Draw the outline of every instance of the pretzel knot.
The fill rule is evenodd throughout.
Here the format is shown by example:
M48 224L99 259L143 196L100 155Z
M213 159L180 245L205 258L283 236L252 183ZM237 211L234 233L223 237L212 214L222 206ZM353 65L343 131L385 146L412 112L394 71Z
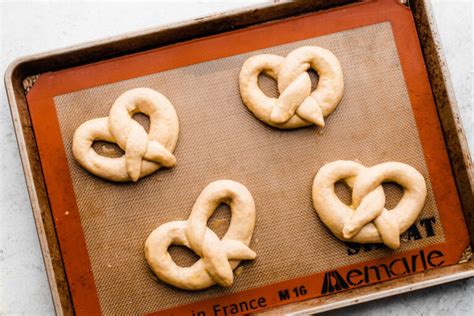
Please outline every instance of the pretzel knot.
M127 91L118 97L112 106L108 117L104 117L88 121L82 124L75 132L73 140L73 155L80 165L95 175L113 181L135 181L158 170L161 166L170 167L175 166L176 160L172 153L176 146L179 130L178 118L175 109L166 97L154 90L147 88L137 88ZM92 147L93 142L99 140L105 141L117 144L126 154L118 158L114 158L98 155ZM143 113L149 116L150 122L149 133L136 121L131 117L137 113Z
M324 166L319 170L314 179L312 193L314 207L321 220L333 233L339 240L361 243L383 243L390 248L395 249L400 246L400 235L404 232L413 224L423 208L427 193L426 184L422 175L415 169L407 164L396 162L387 162L367 168L360 164L352 161L335 161ZM393 182L401 185L404 190L403 196L397 205L391 210L385 209L385 194L382 186L382 182ZM352 190L352 205L348 206L339 200L335 192L335 183L339 181L344 181Z
M152 270L162 281L180 288L190 290L196 290L203 289L216 284L227 287L233 285L233 270L237 267L241 260L247 260L256 258L256 253L248 247L255 227L255 206L253 198L249 191L242 184L228 180L221 180L210 183L199 196L187 221L174 221L161 225L151 233L145 243L145 257ZM230 206L232 216L230 224L226 233L221 240L207 225L207 221L222 202ZM202 258L189 267L178 267L168 252L169 245L185 245Z
M241 70L239 80L241 96L244 103L258 119L272 126L283 129L289 129L307 126L313 124L324 127L324 120L336 107L342 98L344 86L342 69L338 60L332 52L317 46L305 46L294 50L284 58L278 55L264 54L251 57L245 61ZM278 82L279 98L271 98L265 95L258 85L258 77L262 72ZM318 84L315 90L311 93L311 80L307 71L311 68L319 74Z

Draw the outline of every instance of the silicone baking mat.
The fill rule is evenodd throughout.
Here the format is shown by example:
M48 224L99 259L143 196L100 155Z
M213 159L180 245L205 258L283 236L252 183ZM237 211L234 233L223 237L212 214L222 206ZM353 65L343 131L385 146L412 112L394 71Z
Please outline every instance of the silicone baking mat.
M245 312L350 288L445 264L454 259L435 246L446 244L447 236L440 213L447 211L460 213L459 205L451 205L449 210L443 210L439 200L440 196L452 194L449 190L437 191L438 203L430 180L441 175L429 171L426 160L427 154L420 140L419 129L401 63L391 23L386 21L268 47L148 74L53 96L53 103L77 208L77 219L80 225L101 312L105 314L144 314L205 301L182 309L192 313L212 311L228 302L239 303L244 292L257 302L264 293L273 293L274 297L265 297L265 305L247 305ZM170 221L187 219L196 198L206 185L218 179L231 179L244 184L254 196L257 209L257 222L251 245L258 256L256 260L241 263L233 287L225 288L217 286L194 292L177 289L158 280L148 267L143 255L143 243L154 228ZM311 202L311 184L317 170L326 163L341 159L355 160L367 166L389 161L405 162L420 171L428 182L428 197L422 213L410 230L402 236L402 246L396 252L386 248L348 244L337 240L318 219ZM115 99L125 91L137 87L149 87L166 95L176 109L180 123L180 134L176 151L177 167L161 170L135 183L116 184L93 176L79 166L72 156L72 136L76 128L85 121L107 115ZM312 127L283 131L264 125L249 112L240 99L238 77L243 61L256 54L269 53L285 56L292 50L305 45L316 45L331 50L341 62L345 84L344 96L338 107L327 119L324 129ZM221 206L210 220L209 226L222 236L227 227L230 213ZM197 257L175 246L171 251L176 262L189 266ZM397 186L386 187L387 207L393 207L402 194ZM359 267L360 275L356 283L349 279L337 281L347 267ZM261 84L267 95L276 96L276 82L262 76ZM419 259L406 264L402 261L406 253L416 253ZM298 280L313 276L315 290ZM348 191L339 186L340 196L350 204ZM111 151L109 144L95 144L99 152ZM365 271L371 262L380 268ZM288 280L298 281L295 287L289 286ZM379 265L392 263L388 271ZM277 36L269 27L268 36Z

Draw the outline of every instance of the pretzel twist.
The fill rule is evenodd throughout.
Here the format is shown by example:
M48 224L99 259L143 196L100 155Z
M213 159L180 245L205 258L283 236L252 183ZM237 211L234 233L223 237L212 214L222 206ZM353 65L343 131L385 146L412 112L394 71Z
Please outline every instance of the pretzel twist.
M173 106L166 97L154 90L147 88L137 88L127 91L117 98L111 108L109 116L91 120L84 123L75 131L73 142L73 155L80 165L95 175L113 181L135 181L158 170L161 166L172 167L177 163L172 153L176 146L179 130L179 125L177 115ZM126 153L122 156L117 158L104 157L96 153L92 146L93 142L99 140L115 143ZM132 118L135 113L143 113L149 116L150 122L150 128L148 134L141 125Z
M321 220L340 240L361 243L383 243L390 248L395 249L400 247L400 235L411 226L419 215L425 203L427 192L425 180L417 170L407 164L396 162L387 162L367 168L360 164L352 161L335 161L324 166L319 170L314 179L312 194L314 207ZM404 191L402 198L396 206L390 210L385 209L385 194L382 186L382 182L392 182L397 183L403 187ZM335 192L335 183L342 180L352 189L352 205L349 206L340 201Z
M164 282L183 289L192 290L203 289L216 284L226 287L233 285L233 270L237 267L241 260L248 260L256 258L256 253L248 247L250 243L255 225L255 206L253 198L249 191L242 184L229 180L221 180L210 183L202 192L197 199L190 215L187 221L174 221L161 225L151 233L146 241L144 250L146 259L153 272ZM207 221L221 203L228 204L231 210L232 218L226 233L221 240L212 230L207 227ZM190 267L178 267L168 252L169 245L183 245L193 250L201 258Z
M315 46L304 46L290 52L285 58L277 55L265 54L253 56L246 60L240 72L239 81L241 96L244 103L258 119L272 126L283 129L289 129L312 125L324 127L324 119L336 108L342 97L344 88L343 75L340 63L333 53L328 50ZM280 94L278 98L271 98L265 95L258 85L258 76L263 73L277 81ZM311 93L311 80L307 71L311 68L319 74L318 84L315 90Z

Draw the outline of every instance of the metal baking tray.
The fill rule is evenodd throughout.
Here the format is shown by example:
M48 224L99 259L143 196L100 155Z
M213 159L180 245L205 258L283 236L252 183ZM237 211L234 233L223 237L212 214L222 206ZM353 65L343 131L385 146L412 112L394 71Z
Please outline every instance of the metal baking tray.
M216 15L183 23L125 35L114 38L18 59L11 64L5 75L5 82L30 198L55 308L58 315L85 314L88 309L73 298L76 294L68 279L68 274L58 239L57 228L52 210L50 192L47 187L31 118L27 95L40 75L81 66L197 39L303 15L348 8L352 6L364 5L370 10L381 10L388 6L399 6L411 11L433 95L442 132L464 217L472 246L474 238L474 181L471 160L465 136L460 121L455 98L428 0L401 1L397 0L372 0L364 1L334 0L330 1L314 0L313 1L276 3ZM260 312L264 314L287 313L308 313L324 311L393 295L474 276L474 261L470 260L469 248L457 264L416 273L378 283L275 307Z

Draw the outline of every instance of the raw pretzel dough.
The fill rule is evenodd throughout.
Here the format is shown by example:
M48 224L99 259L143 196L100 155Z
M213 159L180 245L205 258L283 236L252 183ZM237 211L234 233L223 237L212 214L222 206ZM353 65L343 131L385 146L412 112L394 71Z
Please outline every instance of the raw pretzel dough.
M158 170L161 166L174 167L176 160L172 153L176 146L179 130L179 125L177 115L173 106L166 97L154 90L147 88L138 88L127 91L117 98L111 108L109 116L91 120L84 123L75 131L73 142L73 155L80 165L95 175L113 181L135 181ZM112 158L98 155L92 147L93 142L99 140L105 141L117 144L126 154L118 158ZM150 126L149 133L137 122L131 116L140 112L150 117Z
M289 129L307 126L313 124L323 127L325 123L324 119L334 110L342 98L344 86L342 69L338 60L331 51L316 46L306 46L293 50L284 58L277 55L265 54L253 56L246 60L242 67L239 79L241 96L244 103L258 119L272 126L283 129ZM258 84L258 77L261 72L276 80L278 84L279 98L270 98L263 93ZM310 67L320 75L317 88L311 93L311 80L307 71Z
M206 288L216 284L227 287L233 285L233 270L237 267L241 260L255 259L256 253L248 247L255 227L255 206L253 198L249 191L240 183L229 180L221 180L210 183L202 192L197 199L187 221L177 221L169 222L160 226L151 233L146 241L144 250L146 259L153 272L163 281L176 287L189 290L197 290ZM222 202L228 204L231 210L232 218L226 234L221 239L211 230L207 226L207 221ZM190 267L178 267L169 254L168 249L172 244L186 246L202 257Z
M313 205L321 220L333 233L339 240L361 243L383 243L394 250L400 246L400 235L404 232L413 224L423 208L427 193L426 184L422 175L415 169L407 164L396 162L387 162L367 168L360 164L353 161L336 161L325 165L319 170L314 179L312 193ZM390 210L384 209L385 197L382 182L392 182L397 183L403 187L404 191L403 195L397 206ZM342 180L352 189L352 205L349 206L340 201L335 192L335 183Z

